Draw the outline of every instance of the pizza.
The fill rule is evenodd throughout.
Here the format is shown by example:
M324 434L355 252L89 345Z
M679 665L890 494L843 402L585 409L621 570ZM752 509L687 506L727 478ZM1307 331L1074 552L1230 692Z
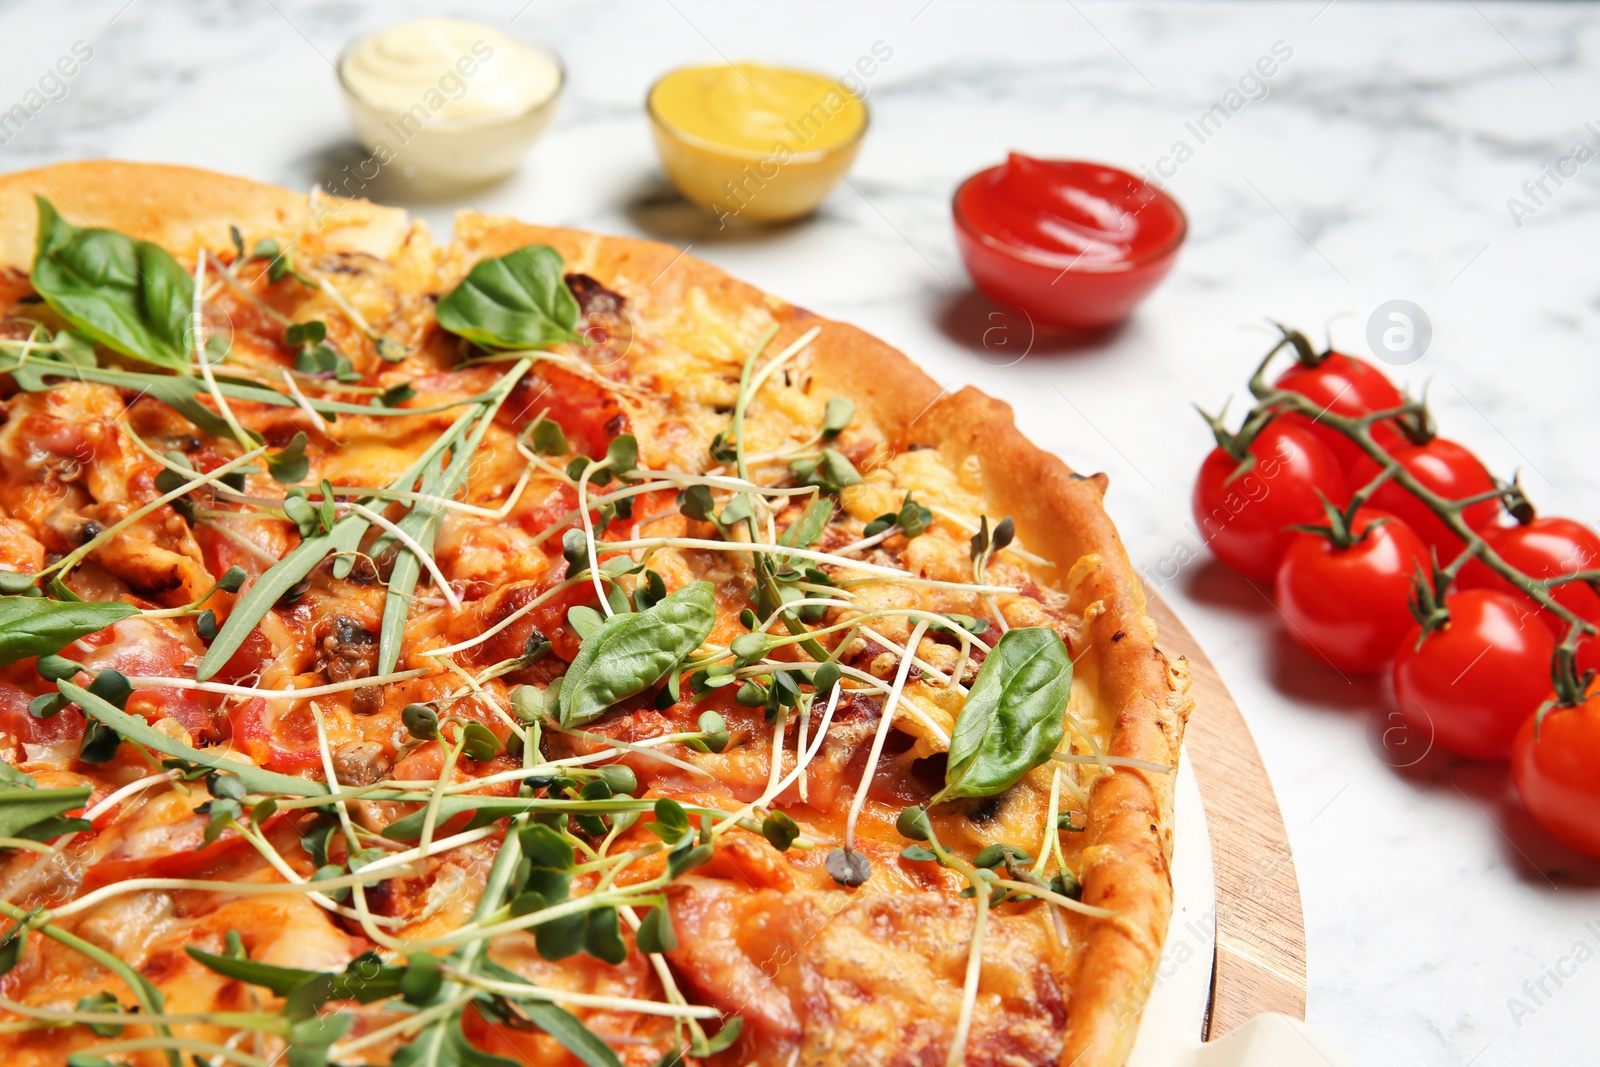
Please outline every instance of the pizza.
M1184 663L1163 656L1135 573L1102 506L1106 477L1076 473L1020 436L1005 405L970 388L949 394L882 341L758 291L669 246L464 213L446 245L397 210L175 167L95 161L0 177L0 1054L7 1064L792 1065L1117 1065L1127 1059L1169 919L1173 775L1189 704Z

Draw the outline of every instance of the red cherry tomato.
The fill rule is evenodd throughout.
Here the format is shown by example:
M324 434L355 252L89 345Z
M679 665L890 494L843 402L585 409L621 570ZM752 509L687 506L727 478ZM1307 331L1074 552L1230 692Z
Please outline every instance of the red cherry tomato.
M1344 354L1330 352L1316 367L1298 363L1286 370L1274 383L1276 387L1301 394L1334 414L1348 417L1397 408L1404 404L1404 397L1379 369L1367 362ZM1283 416L1316 434L1347 472L1364 454L1359 447L1338 431L1300 415ZM1374 438L1386 447L1400 437L1392 423L1386 421L1373 425ZM1352 488L1359 484L1351 479Z
M1393 670L1394 690L1403 715L1416 735L1432 738L1448 752L1475 759L1507 759L1518 728L1549 695L1554 640L1518 597L1476 588L1447 596L1446 604L1451 621L1418 643L1422 630L1416 626L1401 642Z
M1491 491L1495 488L1493 479L1480 461L1463 446L1442 438L1434 438L1422 445L1400 444L1388 446L1391 455L1423 485L1446 499L1457 500ZM1396 482L1391 480L1385 482L1369 499L1369 504L1399 516L1421 537L1424 543L1436 550L1441 564L1447 564L1465 545L1429 507ZM1492 524L1501 511L1498 501L1488 500L1468 506L1462 516L1469 527L1476 530ZM1358 489L1378 474L1378 465L1364 456L1349 474L1352 490Z
M1220 561L1249 579L1267 584L1274 580L1279 562L1296 534L1286 526L1324 521L1325 514L1318 490L1338 506L1349 498L1342 470L1327 450L1309 430L1279 420L1271 422L1248 447L1253 460L1243 467L1221 447L1214 449L1206 458L1199 473L1192 498L1193 514L1200 532Z
M245 679L258 675L263 668L276 657L277 651L259 625L249 632L237 650L217 673L214 680L228 684L235 684Z
M1358 540L1345 549L1320 534L1300 533L1292 543L1276 575L1276 597L1292 638L1302 647L1347 673L1377 673L1393 658L1402 638L1416 627L1408 603L1412 589L1411 577L1427 552L1419 538L1402 521L1375 509L1359 508L1351 527Z
M266 701L258 696L232 708L229 712L235 748L251 758L257 765L275 771L292 774L305 770L322 768L321 752L314 739L308 744L304 739L284 738L281 731L266 721Z
M1600 858L1600 690L1591 692L1581 706L1551 709L1538 726L1536 738L1534 716L1529 716L1517 733L1512 758L1512 774L1523 803L1538 824L1559 841L1591 857Z
M610 441L629 428L627 416L612 390L591 379L551 363L542 363L523 377L511 391L496 417L504 425L520 431L542 411L562 428L574 451L595 458L603 457Z
M1481 531L1490 548L1517 569L1536 579L1552 578L1582 570L1600 569L1600 535L1577 521L1558 517L1540 517L1524 525L1491 528ZM1600 624L1600 594L1586 582L1569 582L1552 589L1555 600L1582 618ZM1532 605L1532 601L1476 557L1465 565L1458 577L1459 588L1490 588L1520 597ZM1589 638L1578 645L1578 670L1600 669L1600 638ZM1566 634L1567 622L1546 611L1540 614L1558 641Z

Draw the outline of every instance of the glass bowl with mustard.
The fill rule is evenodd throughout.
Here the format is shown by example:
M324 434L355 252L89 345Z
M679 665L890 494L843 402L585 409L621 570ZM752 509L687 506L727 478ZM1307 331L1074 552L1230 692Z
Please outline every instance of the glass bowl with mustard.
M805 71L750 62L685 67L665 75L651 87L646 100L653 136L665 171L684 197L716 215L719 221L783 222L812 213L852 165L868 125L868 111L860 93L829 77Z
M566 76L555 53L476 22L428 17L391 26L351 43L336 65L346 104L358 137L379 167L395 163L410 175L453 182L480 183L501 178L513 171L552 119Z

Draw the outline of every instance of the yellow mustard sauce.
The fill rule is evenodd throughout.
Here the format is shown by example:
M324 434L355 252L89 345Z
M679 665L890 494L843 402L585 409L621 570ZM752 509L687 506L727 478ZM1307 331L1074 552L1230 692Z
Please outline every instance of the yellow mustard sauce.
M685 196L716 214L724 222L731 218L778 222L812 212L851 165L868 121L868 111L860 96L835 79L803 71L751 63L688 67L666 75L652 88L647 102L656 141L666 171Z

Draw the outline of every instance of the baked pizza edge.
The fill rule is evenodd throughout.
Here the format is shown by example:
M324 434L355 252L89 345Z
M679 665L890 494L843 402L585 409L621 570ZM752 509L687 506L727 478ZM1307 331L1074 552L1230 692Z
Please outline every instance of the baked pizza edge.
M1100 565L1074 574L1103 606L1088 629L1100 669L1100 701L1116 709L1109 753L1175 767L1187 717L1192 709L1184 664L1168 661L1145 609L1144 588L1103 505L1105 475L1084 476L1032 443L1016 426L1009 406L970 386L948 395L905 354L866 332L777 299L672 246L641 239L530 225L507 219L482 219L480 233L494 235L470 256L501 254L527 242L547 243L602 278L619 269L682 272L685 281L715 292L728 303L760 304L780 325L779 344L820 325L812 356L895 444L927 443L979 457L993 514L1012 514L1021 537L1058 566L1062 581L1080 557L1096 554ZM112 161L65 163L0 176L0 266L26 270L34 258L35 193L57 202L68 221L104 226L163 245L181 257L201 246L224 247L232 224L256 238L316 231L326 246L387 256L402 242L410 226L405 211L356 200L304 196L285 189L197 168ZM1118 910L1118 919L1097 924L1084 954L1084 967L1071 993L1063 1066L1113 1067L1126 1061L1153 980L1172 907L1171 875L1173 776L1126 771L1097 779L1090 799L1090 841L1084 853L1083 900Z

